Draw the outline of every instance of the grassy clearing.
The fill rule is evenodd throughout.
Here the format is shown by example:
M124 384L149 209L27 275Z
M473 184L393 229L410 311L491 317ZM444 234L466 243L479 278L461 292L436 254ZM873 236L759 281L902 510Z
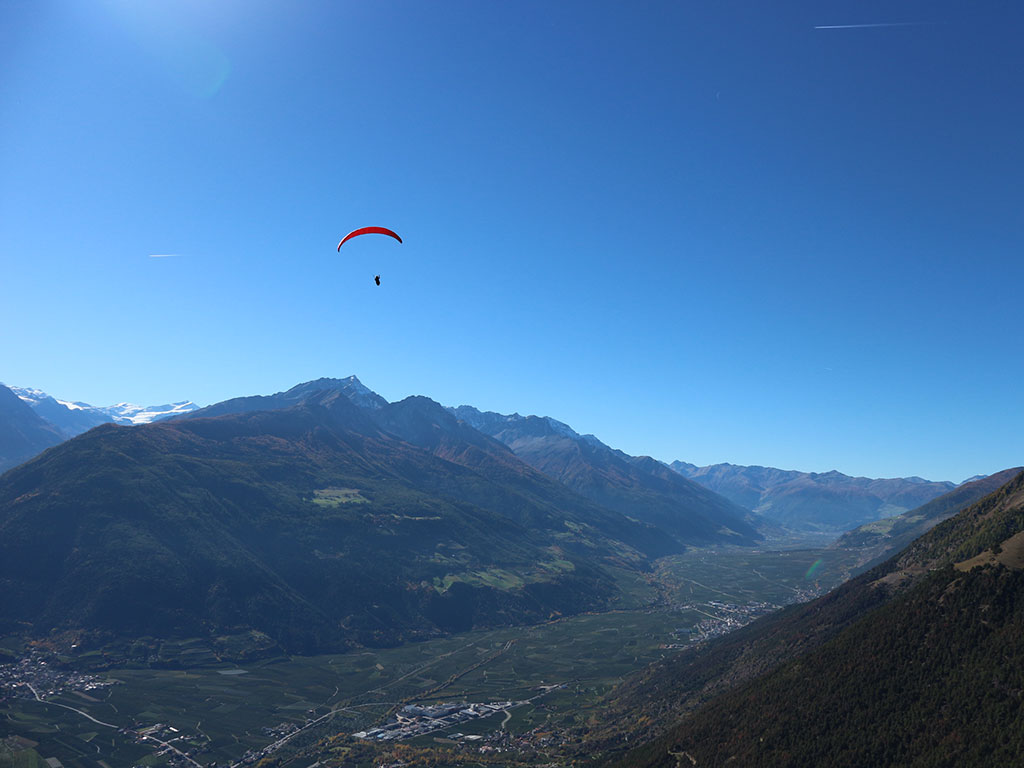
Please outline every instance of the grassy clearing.
M369 503L369 500L362 496L358 489L348 488L329 488L331 487L314 491L311 501L319 506L328 507L336 507L346 504L360 504Z
M460 582L475 586L485 586L508 591L522 587L526 582L525 578L516 573L500 568L492 568L447 574L442 578L434 578L434 586L438 591L443 592L450 588L453 583Z
M969 572L973 567L991 565L998 563L1008 568L1018 570L1024 568L1024 532L1020 532L1001 542L997 547L988 549L974 557L954 564L954 566L958 571Z
M433 585L438 591L443 592L450 588L453 583L460 582L473 586L482 586L507 591L519 589L529 583L549 581L564 573L576 570L573 563L564 559L554 558L537 563L528 570L516 571L500 568L489 568L449 573L443 577L436 577L433 581ZM436 562L457 563L457 558L446 558L436 553L432 559Z

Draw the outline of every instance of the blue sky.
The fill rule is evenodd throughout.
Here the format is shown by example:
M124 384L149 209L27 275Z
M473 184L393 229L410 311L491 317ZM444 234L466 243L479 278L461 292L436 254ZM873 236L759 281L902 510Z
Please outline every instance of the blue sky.
M1024 6L1009 3L879 2L514 2L66 2L0 2L0 381L98 404L192 399L203 404L245 394L275 392L307 379L354 374L389 400L422 393L446 404L551 415L630 453L703 464L723 461L876 476L912 475L957 480L1024 462L1021 337L1024 236ZM342 234L364 224L393 227L406 242L367 236L334 251ZM825 30L816 25L916 22L902 26Z

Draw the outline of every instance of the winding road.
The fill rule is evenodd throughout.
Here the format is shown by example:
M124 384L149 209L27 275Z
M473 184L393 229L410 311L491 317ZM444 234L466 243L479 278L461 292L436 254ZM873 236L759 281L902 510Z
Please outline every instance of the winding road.
M119 726L101 721L97 719L85 712L76 708L41 698L35 688L28 682L23 683L31 690L37 701L50 705L64 708L75 712L98 724L103 726L117 729Z

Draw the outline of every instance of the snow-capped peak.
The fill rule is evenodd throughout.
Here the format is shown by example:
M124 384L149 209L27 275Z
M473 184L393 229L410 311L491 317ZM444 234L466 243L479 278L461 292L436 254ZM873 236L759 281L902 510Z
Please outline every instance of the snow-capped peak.
M9 387L15 394L45 420L57 428L67 437L72 437L103 423L112 422L124 425L145 424L182 413L197 410L198 406L190 400L155 406L142 406L123 402L109 407L97 407L81 401L68 401L55 398L40 389L25 387Z
M46 393L38 389L9 386L8 388L18 396L22 400L30 405L37 403L49 397Z
M47 401L55 402L71 411L81 410L96 411L94 407L86 403L66 401L54 398L42 390L33 388L13 387L9 387L19 398L31 406L36 407Z

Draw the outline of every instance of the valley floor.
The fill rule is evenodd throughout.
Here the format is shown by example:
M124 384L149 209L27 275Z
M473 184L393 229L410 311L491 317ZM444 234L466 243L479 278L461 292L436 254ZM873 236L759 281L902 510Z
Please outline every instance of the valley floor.
M49 757L70 768L113 768L136 765L202 766L283 765L378 765L401 760L408 765L441 753L456 763L470 761L509 765L556 761L578 749L592 723L602 720L602 699L622 678L658 659L737 628L783 604L807 600L831 588L846 572L840 557L825 550L756 551L740 548L698 551L660 560L653 579L632 585L630 604L611 612L556 619L542 625L472 632L402 647L313 657L276 657L240 665L224 663L200 640L161 644L157 657L181 669L119 668L90 672L86 668L96 654L83 654L66 665L40 647L0 669L0 767L34 765Z

